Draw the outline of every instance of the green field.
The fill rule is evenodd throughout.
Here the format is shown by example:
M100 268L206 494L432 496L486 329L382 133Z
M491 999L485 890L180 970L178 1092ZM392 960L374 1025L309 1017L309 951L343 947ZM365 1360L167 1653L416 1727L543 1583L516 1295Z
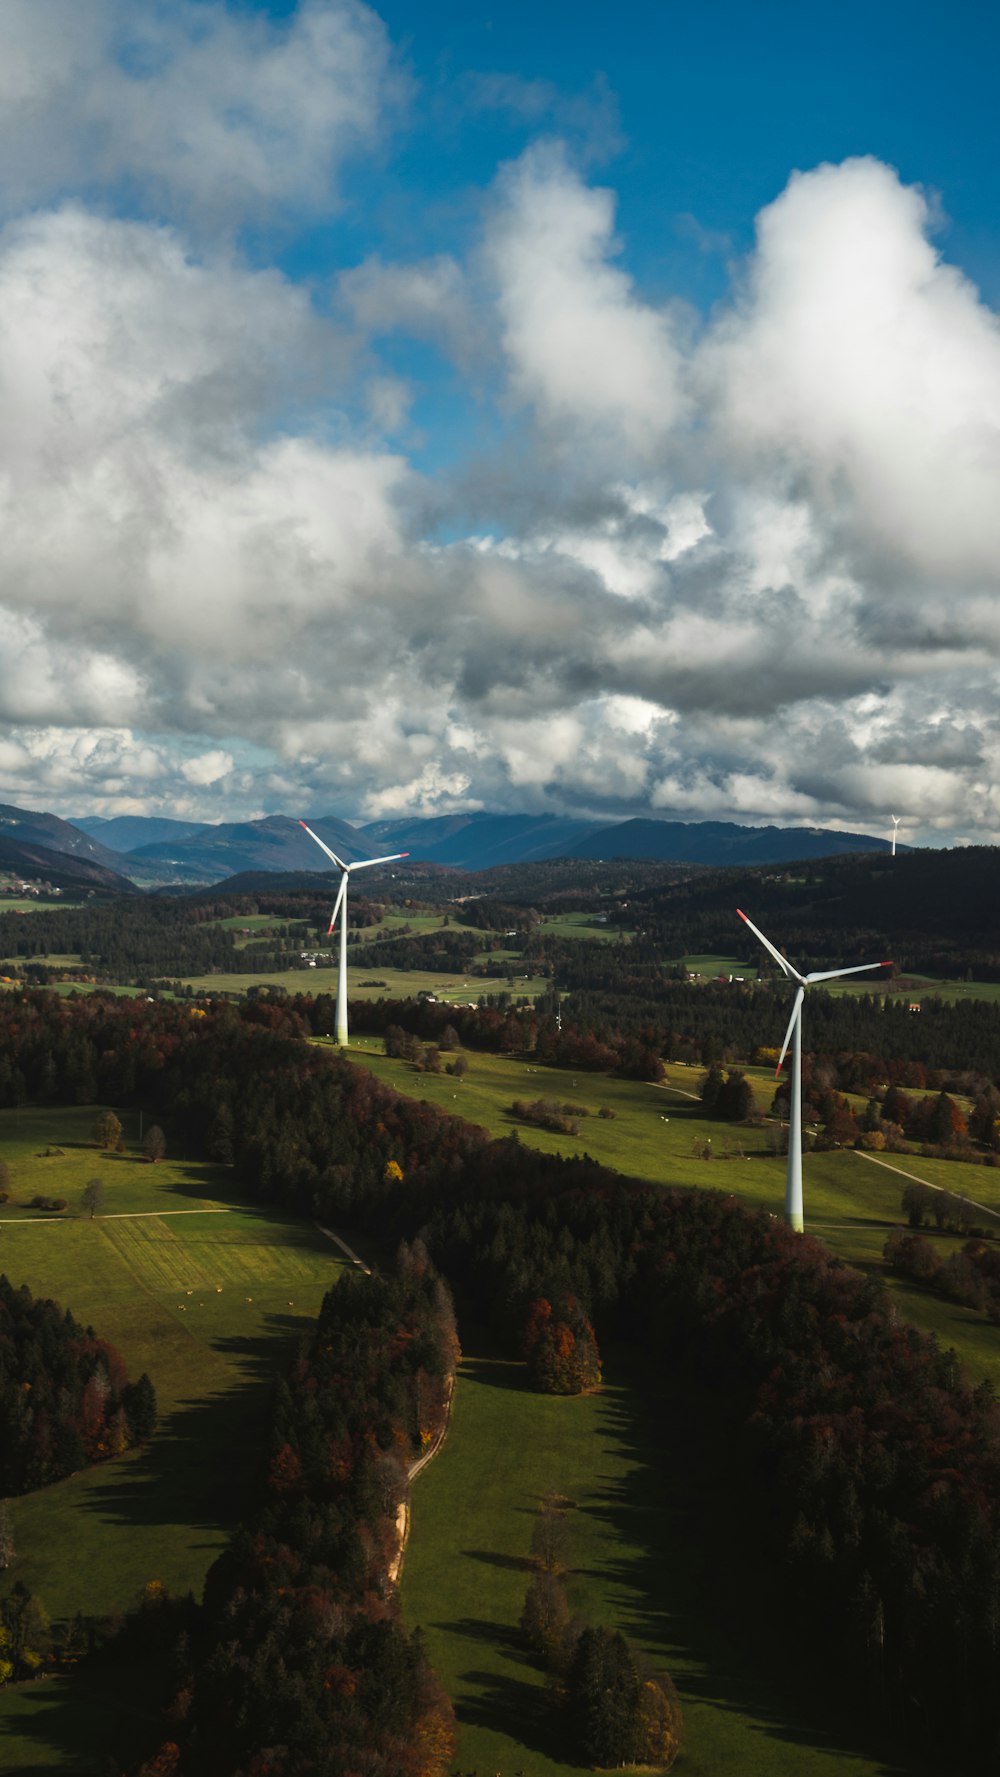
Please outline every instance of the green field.
M520 1141L549 1153L584 1154L625 1174L670 1186L709 1187L731 1193L754 1207L783 1212L786 1160L774 1152L774 1124L747 1129L703 1117L697 1093L704 1069L670 1063L662 1086L535 1066L522 1059L464 1052L470 1068L463 1079L421 1074L409 1063L385 1059L380 1039L359 1040L346 1053L398 1090L506 1137L516 1128ZM969 1197L1000 1213L1000 1170L904 1155L887 1157L892 1167L873 1162L849 1149L804 1156L805 1224L846 1260L882 1273L881 1254L889 1231L903 1220L899 1202L908 1179L896 1175L899 1170ZM989 1376L1000 1393L1000 1331L978 1314L886 1277L906 1317L955 1348L975 1381ZM516 1120L510 1108L514 1100L542 1097L587 1105L591 1114L581 1120L579 1136L556 1134ZM762 1109L770 1104L775 1082L769 1069L746 1068ZM961 1244L961 1236L926 1232L944 1256ZM596 1115L602 1105L616 1111L612 1121Z
M573 1399L539 1395L525 1386L524 1366L487 1355L468 1356L462 1365L452 1425L443 1449L414 1485L411 1532L400 1588L406 1620L425 1632L429 1656L451 1695L460 1725L456 1769L514 1777L580 1777L561 1724L545 1700L543 1673L526 1655L516 1628L530 1574L528 1557L534 1513L546 1492L553 1489L573 1500L567 1592L571 1610L625 1631L678 1686L685 1713L686 1745L674 1770L681 1777L837 1777L844 1771L875 1777L898 1768L860 1750L850 1731L850 1711L840 1698L835 1715L817 1699L808 1655L769 1659L771 1581L735 1534L727 1491L727 1460L696 1397L635 1372L626 1356L612 1352L601 1392Z
M184 1161L150 1163L97 1154L88 1141L96 1110L70 1109L0 1113L0 1151L9 1163L16 1205L1 1208L0 1266L13 1283L53 1297L119 1348L133 1377L148 1369L156 1388L160 1419L150 1446L11 1502L17 1557L5 1583L21 1579L44 1600L53 1618L123 1610L148 1580L161 1579L172 1593L199 1592L205 1573L249 1498L271 1377L286 1360L293 1340L310 1329L323 1295L344 1262L338 1249L302 1220L236 1206L225 1168ZM78 1713L86 1701L56 1683L0 1691L0 1770L81 1770L77 1754L88 1741ZM67 1195L75 1208L85 1180L97 1173L107 1184L106 1214L91 1219L30 1220L20 1204L38 1188ZM61 1146L64 1157L40 1158L39 1147Z
M495 978L443 974L425 970L396 970L370 964L363 967L348 966L348 991L350 999L365 1000L414 998L422 992L451 1003L476 1005L481 996L508 991L515 998L532 999L551 989L551 982L544 977L513 974L513 986L506 976ZM244 994L252 987L277 986L290 993L336 994L338 973L335 967L319 966L274 974L250 973L211 973L183 978L198 993Z

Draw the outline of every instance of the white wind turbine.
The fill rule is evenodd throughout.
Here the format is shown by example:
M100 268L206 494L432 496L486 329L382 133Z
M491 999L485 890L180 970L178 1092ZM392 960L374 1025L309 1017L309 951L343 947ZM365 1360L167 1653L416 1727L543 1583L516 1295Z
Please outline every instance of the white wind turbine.
M298 822L315 842L340 870L341 878L327 933L332 933L339 913L341 914L336 1019L336 1042L343 1047L348 1043L347 1000L347 902L348 878L352 871L399 860L410 855L406 853L347 863L337 856L304 821Z
M896 843L898 830L902 817L898 817L890 815L893 824L892 843L891 855L894 859L896 855Z
M801 1015L805 989L809 985L878 967L891 967L891 962L855 966L837 970L800 974L741 910L737 909L739 916L755 935L778 964L786 976L799 984L774 1077L779 1076L790 1042L792 1046L792 1073L790 1086L789 1128L785 1207L785 1220L797 1232L803 1231L801 1044Z

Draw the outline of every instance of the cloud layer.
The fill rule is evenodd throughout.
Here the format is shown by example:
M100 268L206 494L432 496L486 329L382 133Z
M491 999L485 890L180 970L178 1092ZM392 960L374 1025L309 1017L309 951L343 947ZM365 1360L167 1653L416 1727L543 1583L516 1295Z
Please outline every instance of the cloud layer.
M614 190L588 179L558 142L535 141L475 196L473 230L460 251L395 256L393 238L319 288L269 266L259 242L278 209L329 215L355 164L397 124L405 87L380 21L365 6L312 0L283 24L218 6L10 3L0 29L0 527L0 786L8 799L64 811L161 812L215 818L297 807L364 817L486 806L884 826L890 809L925 835L996 837L1000 829L997 713L1000 414L1000 329L971 284L939 254L934 204L872 158L795 174L758 219L756 244L722 307L706 322L641 289L618 236ZM429 472L427 440L408 417L413 398L434 413L414 352L432 353L441 387L465 402L465 445Z

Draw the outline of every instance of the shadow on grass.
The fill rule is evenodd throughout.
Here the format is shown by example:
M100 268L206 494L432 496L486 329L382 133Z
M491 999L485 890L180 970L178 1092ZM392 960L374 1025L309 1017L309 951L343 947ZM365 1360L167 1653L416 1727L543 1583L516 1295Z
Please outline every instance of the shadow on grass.
M639 1375L627 1359L608 1367L631 1376L622 1386L606 1389L602 1429L630 1458L625 1480L597 1489L578 1509L605 1521L613 1548L644 1550L601 1565L599 1583L624 1602L619 1625L673 1675L685 1699L749 1717L751 1731L761 1736L760 1770L766 1770L766 1740L777 1740L846 1757L852 1754L883 1759L882 1777L895 1777L907 1769L849 1705L846 1684L836 1686L818 1649L792 1632L758 1533L740 1517L732 1451L712 1402L701 1391Z
M514 1556L502 1553L479 1550L462 1550L462 1555L467 1558L511 1571L534 1573L536 1564L528 1557Z
M142 1451L118 1464L88 1490L81 1502L86 1509L113 1523L135 1526L182 1524L213 1531L229 1529L248 1511L259 1492L265 1455L260 1436L267 1419L271 1382L286 1366L302 1330L300 1321L289 1315L271 1315L265 1332L257 1337L232 1337L213 1341L213 1349L238 1361L241 1379L234 1387L184 1403L159 1421L154 1439Z
M149 1689L149 1673L119 1666L114 1674L99 1673L50 1678L10 1687L0 1698L0 1768L6 1777L31 1777L40 1770L63 1771L77 1777L104 1777L109 1770L133 1768L156 1741L160 1724L159 1710L155 1706L137 1707Z

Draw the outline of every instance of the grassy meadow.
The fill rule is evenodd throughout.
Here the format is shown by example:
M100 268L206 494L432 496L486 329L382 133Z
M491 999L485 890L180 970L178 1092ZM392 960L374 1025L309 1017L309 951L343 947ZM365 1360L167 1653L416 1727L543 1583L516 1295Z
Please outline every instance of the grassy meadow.
M271 1211L251 1211L237 1204L225 1168L184 1160L150 1164L140 1159L98 1154L90 1143L95 1107L0 1112L0 1151L9 1166L13 1201L0 1207L0 1267L14 1283L55 1299L119 1348L133 1377L147 1369L156 1389L160 1422L150 1446L10 1502L17 1559L2 1581L22 1580L44 1600L52 1618L123 1610L146 1582L158 1578L173 1593L200 1592L204 1575L242 1510L253 1481L270 1379L313 1320L323 1296L344 1261L341 1252L308 1224ZM0 1690L0 1770L81 1770L79 1751L88 1744L84 1698L57 1681ZM69 1198L68 1212L39 1221L25 1202L38 1191ZM78 1209L83 1186L94 1175L106 1184L104 1209L92 1220ZM60 1147L63 1154L44 1157L45 1146Z
M627 1175L670 1186L713 1188L731 1193L755 1208L783 1213L786 1159L775 1151L775 1125L745 1128L704 1117L697 1094L704 1069L668 1063L663 1086L535 1066L519 1058L464 1052L469 1065L464 1079L419 1073L412 1064L384 1058L380 1039L357 1039L346 1053L396 1089L507 1137L516 1128L520 1141L549 1153L584 1154ZM836 1150L804 1156L805 1225L850 1262L882 1272L881 1255L889 1231L902 1222L901 1195L911 1176L966 1196L1000 1214L1000 1170L905 1155L870 1158L849 1150ZM974 1381L989 1377L1000 1391L1000 1331L978 1314L886 1276L905 1316L956 1349ZM577 1137L543 1130L517 1119L510 1108L515 1100L544 1097L588 1107ZM775 1088L771 1070L746 1068L762 1109L768 1107ZM962 1243L962 1237L925 1230L944 1257ZM613 1120L598 1116L601 1106L614 1110Z
M675 1768L679 1777L820 1777L886 1777L898 1767L885 1763L852 1734L849 1711L820 1704L807 1658L783 1650L781 1662L770 1657L769 1580L731 1525L726 1453L716 1445L696 1398L640 1372L626 1353L606 1353L605 1382L599 1393L575 1398L540 1396L526 1385L524 1366L476 1349L463 1360L450 1433L439 1455L415 1483L410 1536L400 1593L406 1621L425 1633L428 1652L455 1705L459 1728L456 1769L514 1777L583 1777L566 1743L565 1727L546 1701L543 1672L523 1649L517 1626L531 1572L529 1553L534 1514L549 1490L571 1498L567 1591L571 1611L622 1628L677 1685L685 1713L686 1743ZM734 1633L752 1596L755 1637Z

